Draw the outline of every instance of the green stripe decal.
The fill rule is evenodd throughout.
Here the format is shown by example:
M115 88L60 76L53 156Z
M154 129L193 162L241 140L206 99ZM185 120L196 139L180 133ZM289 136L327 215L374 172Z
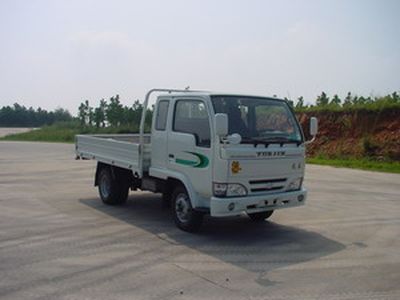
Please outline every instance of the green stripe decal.
M186 166L191 166L195 168L203 168L207 167L209 163L209 159L205 156L199 153L185 151L185 153L188 153L195 156L197 159L198 160L194 161L184 159L176 158L175 162Z

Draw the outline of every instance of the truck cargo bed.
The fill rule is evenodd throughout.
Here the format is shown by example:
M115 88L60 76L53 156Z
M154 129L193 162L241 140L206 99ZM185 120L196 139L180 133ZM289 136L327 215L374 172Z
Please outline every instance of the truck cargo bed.
M76 135L76 152L77 156L83 159L93 159L108 164L131 170L135 173L141 174L140 165L140 160L143 160L143 172L147 172L150 165L151 151L151 142L150 135L145 135L143 153L140 153L139 148L139 134L101 134L97 135Z

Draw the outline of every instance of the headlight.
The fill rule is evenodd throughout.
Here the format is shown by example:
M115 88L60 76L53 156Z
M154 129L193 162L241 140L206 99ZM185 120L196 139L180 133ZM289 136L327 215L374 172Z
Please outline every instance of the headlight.
M227 186L227 184L223 183L213 183L213 194L218 197L225 196L226 196Z
M228 184L228 186L226 196L228 197L241 196L245 196L247 195L247 191L245 187L243 185L239 184Z
M302 177L294 179L290 182L287 189L288 191L299 190L301 189L303 179Z
M221 197L230 197L245 196L247 195L247 191L245 187L243 185L235 183L213 183L213 192L214 196Z

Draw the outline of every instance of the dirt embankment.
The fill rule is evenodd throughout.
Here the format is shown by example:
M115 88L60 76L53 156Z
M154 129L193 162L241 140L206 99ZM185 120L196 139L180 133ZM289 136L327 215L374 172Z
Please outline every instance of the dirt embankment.
M329 157L370 157L378 159L387 159L400 161L400 109L389 109L381 111L351 111L347 112L343 111L326 111L299 113L297 115L300 122L307 137L309 130L309 118L313 116L317 117L319 121L319 132L316 141L308 146L308 152L309 156L322 155Z

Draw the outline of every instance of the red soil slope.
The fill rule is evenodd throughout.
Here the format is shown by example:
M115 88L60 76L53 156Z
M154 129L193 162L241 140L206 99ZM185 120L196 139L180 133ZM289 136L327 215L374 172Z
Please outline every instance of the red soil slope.
M361 110L345 112L341 111L324 111L300 113L297 114L299 120L307 137L309 131L308 127L310 117L314 116L318 118L319 122L319 132L316 141L307 147L309 156L322 155L329 157L341 157L345 156L358 157L372 157L378 159L383 159L400 160L400 109L388 109L381 111L365 111Z

